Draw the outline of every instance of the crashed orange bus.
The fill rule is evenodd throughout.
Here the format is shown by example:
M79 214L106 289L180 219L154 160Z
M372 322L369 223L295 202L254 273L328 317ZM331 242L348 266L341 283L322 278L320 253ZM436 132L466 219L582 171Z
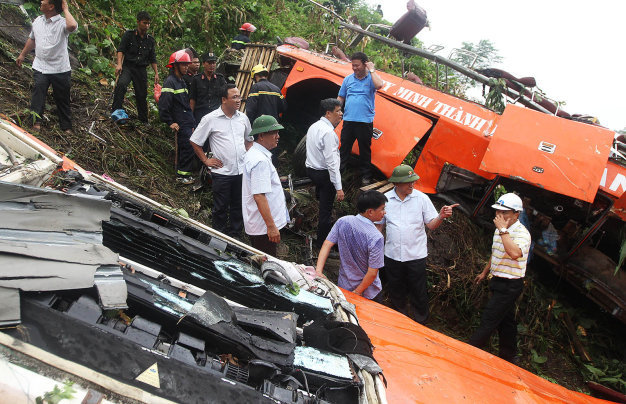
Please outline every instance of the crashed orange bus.
M369 403L493 402L590 403L607 402L559 386L486 352L432 330L391 309L334 286L325 279L307 277L306 267L270 258L261 265L256 257L262 253L129 189L107 177L90 173L0 116L0 157L12 160L12 167L0 170L0 259L10 262L0 277L1 322L0 348L9 355L0 359L0 392L12 402L44 393L43 385L53 386L70 377L76 393L90 397L104 392L135 401L161 403L179 402L338 403ZM327 324L339 324L349 345L371 344L368 356L332 344L331 333L318 340L307 335L307 325L330 320ZM267 276L275 265L299 287L299 292ZM347 327L359 326L367 333L367 341ZM42 186L53 176L61 191ZM43 375L23 370L23 358L27 358L28 367Z
M403 162L414 167L420 178L415 188L453 203L460 203L461 210L481 223L489 225L490 206L497 185L519 193L524 199L533 238L537 242L534 251L580 291L622 322L626 322L626 274L622 266L618 268L620 249L624 241L621 236L625 218L623 194L626 186L626 161L619 151L620 144L614 142L615 133L603 127L534 110L543 108L526 99L527 107L508 103L501 115L480 105L384 72L378 72L385 85L377 91L372 146L372 163L386 179L393 168ZM344 77L352 73L350 64L325 54L320 54L288 45L278 46L281 68L273 72L272 81L281 86L290 108L283 118L303 128L314 121L319 100L336 95ZM546 248L546 229L558 240L554 249ZM358 145L354 144L353 153L358 154ZM400 44L405 51L408 45Z

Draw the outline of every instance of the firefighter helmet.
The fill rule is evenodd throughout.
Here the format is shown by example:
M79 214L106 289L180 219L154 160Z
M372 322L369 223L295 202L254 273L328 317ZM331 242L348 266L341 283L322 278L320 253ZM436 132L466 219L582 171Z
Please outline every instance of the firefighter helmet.
M251 70L251 76L253 77L257 74L262 72L266 72L269 73L268 69L262 64L256 64Z
M245 22L242 26L241 26L239 30L243 31L247 31L252 33L256 31L256 27L250 23Z
M172 68L174 64L179 63L191 63L191 59L188 53L184 50L179 50L171 54L168 65L165 67L170 68Z

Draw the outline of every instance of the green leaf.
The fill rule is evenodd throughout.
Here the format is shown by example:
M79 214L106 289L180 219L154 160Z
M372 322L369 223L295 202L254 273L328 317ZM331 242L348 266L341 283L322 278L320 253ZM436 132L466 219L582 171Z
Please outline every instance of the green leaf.
M588 371L592 373L595 377L601 377L605 376L605 372L600 369L588 364L583 364Z
M547 361L547 357L539 355L533 348L531 351L531 355L533 362L540 364L542 364L546 362Z

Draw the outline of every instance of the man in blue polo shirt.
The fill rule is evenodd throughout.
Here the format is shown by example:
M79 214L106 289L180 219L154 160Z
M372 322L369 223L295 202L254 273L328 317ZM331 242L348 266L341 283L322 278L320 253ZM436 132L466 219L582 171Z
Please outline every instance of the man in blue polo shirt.
M340 149L341 169L345 169L354 141L358 140L359 150L359 167L362 177L362 182L364 186L371 182L371 146L375 108L374 104L376 91L383 86L383 81L375 72L375 66L363 52L357 52L352 55L351 61L353 73L344 79L337 98L344 104L344 120L341 135L341 145Z

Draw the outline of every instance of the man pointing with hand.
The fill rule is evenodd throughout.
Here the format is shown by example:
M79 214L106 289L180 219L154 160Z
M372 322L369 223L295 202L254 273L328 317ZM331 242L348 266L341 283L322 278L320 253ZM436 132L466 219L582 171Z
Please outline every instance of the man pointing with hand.
M389 297L394 308L407 316L406 302L408 294L413 308L413 317L417 322L424 324L429 316L426 271L427 245L427 238L425 228L433 230L439 227L445 218L450 217L458 204L443 206L438 214L427 195L414 189L414 184L420 178L410 166L402 164L396 167L388 181L394 184L394 188L384 194L388 200L386 211L383 221L386 231L385 254L385 265L384 269L388 282Z

